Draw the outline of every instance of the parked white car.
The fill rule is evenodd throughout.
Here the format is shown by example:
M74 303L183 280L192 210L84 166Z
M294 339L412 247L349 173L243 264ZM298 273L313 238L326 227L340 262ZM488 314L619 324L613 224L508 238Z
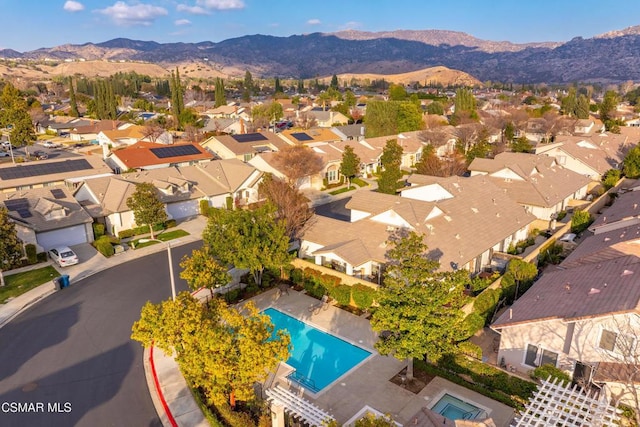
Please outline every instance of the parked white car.
M51 141L45 141L42 145L43 147L48 148L58 148L58 145L55 143Z
M49 257L61 267L69 266L77 264L79 260L76 254L69 247L65 246L61 246L59 247L53 248L48 251Z

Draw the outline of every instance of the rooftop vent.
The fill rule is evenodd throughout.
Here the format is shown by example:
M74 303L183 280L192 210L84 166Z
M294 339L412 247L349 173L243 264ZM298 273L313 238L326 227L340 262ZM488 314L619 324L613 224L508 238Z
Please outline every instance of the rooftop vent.
M625 276L632 275L633 273L633 271L625 269L622 273L621 276Z
M600 290L596 288L591 288L588 294L589 295L594 295L600 293Z

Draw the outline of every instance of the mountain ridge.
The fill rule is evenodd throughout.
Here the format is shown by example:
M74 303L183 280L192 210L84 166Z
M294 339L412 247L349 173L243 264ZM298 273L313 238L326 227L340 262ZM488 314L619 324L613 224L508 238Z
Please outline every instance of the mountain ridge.
M482 81L496 81L518 83L620 82L640 79L640 27L630 27L623 30L606 33L590 38L577 37L567 42L541 42L521 44L481 40L462 32L443 30L400 30L375 33L351 30L334 33L314 33L282 37L266 35L248 35L216 42L205 41L196 43L162 43L118 38L99 43L68 44L21 53L10 49L1 50L0 55L5 58L35 60L95 60L132 61L149 62L166 67L185 62L207 62L221 69L249 70L259 76L291 78L312 78L324 75L341 74L399 74L438 66L463 71Z

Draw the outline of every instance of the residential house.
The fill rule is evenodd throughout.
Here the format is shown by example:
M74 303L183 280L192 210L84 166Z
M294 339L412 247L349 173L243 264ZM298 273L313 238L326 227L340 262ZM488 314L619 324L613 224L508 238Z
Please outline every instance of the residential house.
M212 109L206 110L203 114L213 119L216 118L231 118L236 119L241 117L244 112L245 114L245 108L234 103L229 103L229 104L216 107Z
M173 136L168 132L164 132L156 136L150 134L148 129L144 126L134 125L128 124L112 130L103 130L98 133L97 139L102 146L116 147L132 145L140 141L144 141L168 145L173 144Z
M165 205L169 218L179 220L200 214L200 202L205 199L211 207L227 208L230 202L236 206L244 206L258 201L258 184L262 176L262 172L233 158L232 160L219 160L202 164L141 171L114 176L91 179L83 181L75 196L96 221L105 224L106 230L115 235L122 230L136 227L134 215L126 202L135 190L135 184L143 182L151 183L157 188L161 200Z
M401 197L369 191L357 191L346 205L350 212L350 223L317 215L303 237L300 252L300 257L314 257L316 264L327 265L349 274L377 281L386 261L385 255L388 248L389 234L403 228L420 233L429 249L429 256L440 263L440 270L447 271L462 269L477 272L490 265L494 252L506 251L511 242L526 239L530 224L536 219L501 192L488 180L482 177L466 178L457 177L443 178L432 177L433 183L403 191Z
M540 220L548 221L554 219L557 214L571 205L571 201L583 199L587 196L589 178L558 165L555 159L532 154L504 152L499 154L493 159L477 158L468 166L472 176L484 175L505 194L523 206Z
M68 135L74 127L81 126L86 126L91 124L92 120L67 116L51 116L37 121L36 120L35 127L36 133L41 134L52 133L58 136L63 136Z
M572 136L558 136L554 143L538 145L535 150L536 154L545 155L555 158L558 164L575 172L588 177L594 181L600 181L603 175L610 169L620 169L625 155L631 145L632 138L621 134L599 133L588 137Z
M70 129L70 139L73 141L87 141L98 140L98 135L101 131L118 129L124 123L114 120L99 120L95 121L91 121L89 124L77 125Z
M337 134L330 129L326 128L314 128L306 130L294 129L285 130L277 134L282 140L291 145L305 145L322 142L327 143L340 141L342 139Z
M383 149L387 142L395 139L398 144L402 147L403 153L400 167L405 170L409 170L421 159L423 147L428 144L421 139L421 131L414 131L410 132L405 132L395 135L386 136L371 138L365 138L365 141L371 146Z
M307 115L315 119L318 127L323 128L330 128L336 124L341 125L345 125L349 123L349 118L343 114L339 112L331 111L325 111L320 108L315 108L305 112ZM298 118L299 114L296 114L296 119Z
M207 117L204 121L204 126L199 130L204 133L208 132L212 132L226 134L244 134L247 126L245 121L241 118L209 118Z
M213 153L220 159L230 159L235 158L247 162L259 153L266 152L278 151L289 144L271 132L256 132L247 134L221 135L213 136L202 142L201 146Z
M7 209L9 217L16 227L17 234L24 244L35 244L38 252L46 251L57 246L69 246L93 241L92 218L73 197L71 190L63 186L34 188L8 193L0 193L0 200Z
M338 126L333 127L332 130L334 132L344 141L346 140L351 141L359 141L364 139L365 135L365 125L361 123L357 123L359 124L354 124Z
M130 146L116 150L114 150L107 159L122 171L135 170L146 170L171 167L172 166L183 166L212 161L215 157L199 145L190 143L180 144L166 145L148 142L138 142Z
M63 185L67 179L73 180L96 176L112 175L113 171L99 156L87 155L58 159L51 159L13 164L9 163L0 165L0 192L7 193L45 187L51 187Z

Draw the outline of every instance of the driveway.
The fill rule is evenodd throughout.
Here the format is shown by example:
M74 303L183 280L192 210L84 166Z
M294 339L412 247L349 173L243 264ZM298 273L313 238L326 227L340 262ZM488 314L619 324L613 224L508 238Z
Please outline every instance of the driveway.
M315 206L315 213L318 215L349 222L350 220L350 210L345 207L348 202L351 198L349 198L338 200L326 204Z

